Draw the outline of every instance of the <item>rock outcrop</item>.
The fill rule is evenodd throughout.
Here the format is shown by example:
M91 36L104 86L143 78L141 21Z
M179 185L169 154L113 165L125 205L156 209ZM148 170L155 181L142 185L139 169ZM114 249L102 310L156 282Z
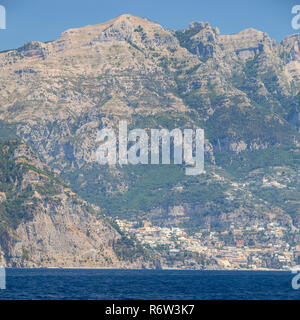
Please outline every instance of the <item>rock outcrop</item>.
M133 244L126 249L132 250L132 256L128 257L124 254L121 259L118 254L123 237L113 226L111 221L103 214L100 208L91 206L68 188L32 151L26 144L14 140L1 144L0 169L0 183L1 193L0 216L0 264L10 267L78 267L101 268L140 268L144 266L151 266L151 260L137 252Z

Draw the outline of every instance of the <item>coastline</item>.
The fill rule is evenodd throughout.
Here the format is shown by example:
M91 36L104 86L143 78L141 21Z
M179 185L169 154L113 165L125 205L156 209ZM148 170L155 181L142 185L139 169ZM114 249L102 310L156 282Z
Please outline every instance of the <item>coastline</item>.
M77 267L71 266L69 267L3 267L6 269L20 270L24 269L29 270L44 270L42 269L49 270L103 270L130 271L130 270L135 271L176 271L213 271L222 272L226 271L231 272L237 271L238 272L242 271L251 272L292 272L293 269L272 269L268 268L246 269L193 269L171 268L165 268L160 269L150 268L127 268L105 267Z

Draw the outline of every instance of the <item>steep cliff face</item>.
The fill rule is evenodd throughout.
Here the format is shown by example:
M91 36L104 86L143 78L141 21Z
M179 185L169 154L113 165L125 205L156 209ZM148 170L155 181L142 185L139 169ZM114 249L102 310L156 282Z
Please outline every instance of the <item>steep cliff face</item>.
M132 255L127 258L125 254L120 259L119 250L122 254L122 246L123 237L97 207L92 207L64 185L63 181L56 177L51 171L32 151L26 144L14 140L0 144L0 186L1 192L0 215L0 264L12 267L115 267L121 268L146 266L152 263L142 251L144 257L135 248L134 244L128 245L127 250L131 250Z
M221 35L218 29L202 22L193 22L186 30L170 31L150 21L129 15L123 15L108 22L64 32L58 40L47 43L31 42L16 50L0 53L1 76L0 115L5 132L12 131L27 141L57 173L63 174L73 187L83 198L104 208L107 215L133 216L146 215L154 210L172 212L172 207L181 205L198 209L192 213L187 208L187 214L191 216L190 228L195 221L202 222L201 214L231 215L234 211L238 217L243 211L252 216L275 212L280 219L281 215L292 218L292 223L299 226L299 149L300 145L299 126L299 76L299 35L289 36L280 43L273 40L265 33L254 29L247 29L232 35ZM131 127L154 128L190 128L201 127L205 130L206 144L206 175L192 179L184 176L182 168L166 167L147 168L115 167L103 167L95 165L96 137L97 130L106 125L116 126L120 119L127 119ZM266 177L273 183L267 184L263 182ZM202 213L200 207L206 208Z

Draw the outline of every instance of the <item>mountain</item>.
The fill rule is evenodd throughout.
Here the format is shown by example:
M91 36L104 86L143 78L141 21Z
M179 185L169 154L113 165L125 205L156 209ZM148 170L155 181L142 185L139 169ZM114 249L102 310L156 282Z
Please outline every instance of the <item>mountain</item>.
M151 259L147 258L147 253L121 234L103 214L100 208L91 206L65 186L64 182L53 173L26 144L16 140L11 140L0 144L0 264L12 267L118 267L138 267L151 265Z
M300 33L289 36L279 43L265 33L254 29L247 29L233 35L221 35L218 29L205 22L193 22L184 30L168 30L148 20L126 14L102 24L67 30L57 40L47 43L31 42L18 49L0 53L1 78L0 103L1 137L23 138L58 176L62 177L71 189L89 203L101 207L108 216L138 223L145 220L156 226L169 228L180 227L190 234L215 231L218 235L216 242L226 245L241 240L237 235L226 241L220 233L257 226L251 234L241 236L244 242L260 248L272 242L273 237L260 234L271 225L277 225L283 230L281 251L288 250L291 254L290 263L296 259L300 219L300 185L299 181L300 135ZM205 174L195 177L185 176L183 166L100 166L95 161L97 129L109 125L116 128L120 119L127 119L130 128L203 128L205 133ZM272 267L274 262L265 265Z

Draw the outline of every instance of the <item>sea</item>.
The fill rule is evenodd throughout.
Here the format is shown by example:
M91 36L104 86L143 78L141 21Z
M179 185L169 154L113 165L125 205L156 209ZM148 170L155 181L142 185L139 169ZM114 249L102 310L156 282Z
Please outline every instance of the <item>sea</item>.
M6 289L0 291L0 300L124 300L244 300L300 300L300 290L293 289L292 280L295 275L287 271L222 271L190 270L125 270L81 269L22 269L6 268Z

